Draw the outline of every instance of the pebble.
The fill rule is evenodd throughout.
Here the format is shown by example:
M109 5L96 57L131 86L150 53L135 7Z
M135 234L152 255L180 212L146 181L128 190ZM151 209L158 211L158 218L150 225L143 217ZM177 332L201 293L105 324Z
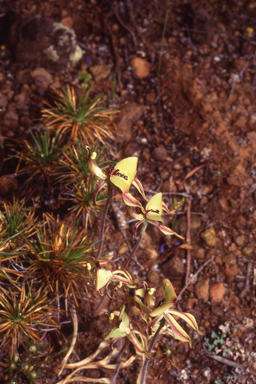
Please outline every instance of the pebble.
M235 241L238 246L242 247L245 243L246 239L244 235L239 235L241 236L236 237Z
M10 176L6 175L0 177L0 195L3 196L12 195L14 191L16 191L18 188L18 182L16 178L11 178Z
M140 58L141 57L136 57L131 60L130 59L129 65L131 65L137 76L141 79L142 79L148 76L150 72L151 64L145 60Z
M68 17L65 17L61 19L61 23L65 26L69 28L73 28L73 23L74 25L73 19L71 17L67 16Z
M146 233L148 232L145 232L142 237L139 247L142 249L144 249L149 248L152 242L152 241L151 237Z
M52 75L46 70L44 68L38 67L32 72L31 73L32 78L33 78L35 83L38 90L42 92L46 91L47 89L53 81Z
M151 284L152 283L155 286L157 286L159 282L160 276L159 277L159 272L155 271L154 269L150 269L147 274L147 278Z
M165 161L167 157L167 152L164 146L163 145L159 145L161 146L155 148L152 153L153 158L158 161Z
M10 111L5 112L3 120L3 125L9 128L17 129L16 128L18 127L19 117L14 111L10 110Z
M244 229L246 227L247 223L247 222L243 215L239 215L234 218L233 223L234 227L238 229Z
M223 282L221 282L214 284L210 289L210 297L212 305L214 305L218 303L219 301L223 300L225 292L225 287Z
M146 100L145 98L146 103L150 104L154 104L155 103L156 95L154 92L150 92L152 93L148 93L146 96Z
M226 200L226 197L223 197L219 199L218 202L218 203L220 207L223 211L227 212L231 209L230 208L227 198Z
M167 263L162 266L165 275L173 279L178 278L178 279L185 274L185 266L181 259L176 255L177 256L172 257L172 259Z
M5 108L7 106L8 102L8 101L7 97L1 94L0 95L0 108Z
M243 249L243 255L247 256L247 257L251 256L254 251L254 247L250 246L245 246Z
M146 254L146 258L150 260L156 260L158 257L158 252L153 248L146 248L145 250Z
M118 117L116 120L117 130L117 135L116 140L120 142L124 142L130 140L132 136L132 130L133 124L139 120L145 112L146 108L145 106L134 103L128 103L122 108Z
M205 259L205 249L197 244L194 244L193 247L193 256L198 259L201 260Z
M210 227L208 228L200 234L201 239L207 246L214 247L216 244L217 240L216 233L214 227Z
M106 79L109 75L111 71L111 68L108 66L103 64L99 64L92 67L90 67L90 71L94 78L96 82L102 80Z
M198 282L195 286L195 293L196 297L200 300L203 300L203 302L207 302L209 298L209 281L206 279L202 279L202 280Z

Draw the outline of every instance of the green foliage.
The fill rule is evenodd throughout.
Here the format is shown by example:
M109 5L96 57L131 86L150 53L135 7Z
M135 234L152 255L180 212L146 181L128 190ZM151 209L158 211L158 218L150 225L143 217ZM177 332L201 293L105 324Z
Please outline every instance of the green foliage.
M61 141L68 135L72 141L80 139L89 144L93 144L97 138L97 140L104 144L104 138L114 138L113 133L115 129L113 118L116 112L105 108L102 105L102 95L100 95L91 101L90 100L90 94L92 87L85 93L84 89L79 98L76 94L74 88L67 87L66 91L63 87L62 91L54 90L60 99L55 103L56 107L49 106L49 108L42 111L43 115L50 130L56 131L59 140Z

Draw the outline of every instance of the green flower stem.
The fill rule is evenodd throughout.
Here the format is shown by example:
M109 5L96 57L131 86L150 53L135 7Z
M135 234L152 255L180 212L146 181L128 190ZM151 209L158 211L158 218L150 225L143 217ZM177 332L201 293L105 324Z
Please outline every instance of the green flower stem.
M141 233L133 249L131 254L130 255L128 259L122 268L123 268L123 269L128 267L128 266L135 254L139 246L142 239L142 235Z
M106 219L108 211L110 206L112 195L112 188L109 184L108 189L108 195L107 200L105 205L101 223L100 232L100 241L98 251L96 256L96 260L98 260L100 258L102 251L104 243L104 234Z
M161 330L164 326L166 321L165 321L164 317L160 322L160 324L158 328L150 342L148 348L148 352L149 354L152 352L154 345L157 340L158 337ZM150 361L149 359L144 359L143 362L141 369L140 383L138 384L146 384L146 377L148 366L148 365Z

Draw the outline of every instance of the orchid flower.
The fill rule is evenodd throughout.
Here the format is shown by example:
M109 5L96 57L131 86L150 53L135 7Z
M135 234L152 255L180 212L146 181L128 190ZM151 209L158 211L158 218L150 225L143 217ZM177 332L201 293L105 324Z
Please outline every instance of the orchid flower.
M94 152L90 153L89 147L87 147L88 153L88 164L90 169L92 173L98 177L102 181L94 191L93 200L96 206L96 199L99 191L110 183L114 188L118 190L123 196L127 194L132 184L135 186L142 196L146 199L146 197L142 185L138 179L136 179L138 157L129 157L124 159L119 162L114 166L111 165L108 169L106 173L96 164L96 153Z
M141 232L142 235L145 231L149 223L157 227L160 231L166 235L174 235L182 239L184 238L179 235L164 225L164 221L161 216L163 209L167 210L163 206L162 197L162 193L159 193L153 196L148 202L145 209L143 207L141 203L129 193L122 196L125 203L128 207L129 212L131 216L138 220L134 227L134 236L136 233L136 231L139 226L142 225ZM135 213L130 207L135 207L140 209L142 213L140 214ZM170 213L166 206L164 205Z
M165 319L170 329L166 331L175 338L183 342L188 342L191 347L191 340L189 336L182 328L175 319L173 315L178 317L182 319L190 325L198 334L203 335L199 330L194 316L188 313L184 313L172 308L174 307L177 297L173 287L171 283L168 279L163 279L163 287L165 300L160 306L153 310L150 314L151 317L156 317L152 321L150 325L150 329L156 329L156 324L160 322L163 317Z
M127 287L132 289L136 287L133 282L132 278L128 271L122 270L117 270L113 271L107 270L103 268L99 268L97 271L96 276L96 290L99 290L105 287L107 295L111 298L111 296L108 291L108 287L111 282L116 282L121 284L125 284Z
M111 330L105 338L105 340L107 340L111 338L113 338L111 345L112 347L115 342L121 338L126 337L131 341L134 346L136 353L139 355L146 356L144 357L150 358L150 356L147 351L147 340L145 336L140 332L132 328L128 316L125 311L125 306L123 305L120 312L117 323L116 327ZM139 336L140 340L139 342L137 335Z

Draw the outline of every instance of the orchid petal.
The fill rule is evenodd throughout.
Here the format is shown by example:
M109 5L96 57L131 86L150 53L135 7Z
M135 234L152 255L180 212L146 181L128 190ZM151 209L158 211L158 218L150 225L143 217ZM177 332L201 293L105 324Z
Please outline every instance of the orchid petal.
M101 190L102 189L106 186L107 186L107 185L106 181L104 181L100 183L95 189L93 193L93 204L96 205L97 205L97 196Z
M161 217L162 213L162 193L157 193L149 200L146 206L146 211L151 211L149 210L156 211Z
M174 288L172 284L168 279L164 279L163 282L163 286L164 296L166 301L172 301L174 303L176 302L177 296L175 292Z
M163 222L164 224L164 221L160 215L156 212L150 211L151 212L147 212L146 215L146 220L156 221L159 222Z
M153 317L161 315L168 311L174 304L174 302L170 300L171 301L164 301L164 303L158 307L153 310L150 314L151 317Z
M135 207L140 208L144 213L144 209L140 202L134 197L129 193L123 193L122 196L123 200L127 206Z
M146 196L144 192L144 191L143 187L140 181L136 178L135 178L132 183L136 188L138 191L147 202L149 200Z
M174 214L175 212L175 210L170 211L166 204L163 202L162 203L162 209L169 214Z
M90 153L90 150L87 151L89 152L88 161L88 165L90 169L90 171L100 179L104 180L108 177L107 176L101 169L97 164L95 158L96 160L96 153L94 152ZM88 149L88 146L87 148Z
M139 226L144 223L144 219L140 221L135 224L133 230L133 235L136 239L136 232Z
M129 321L129 319L126 313L124 311L122 315L122 320L118 327L110 331L105 338L105 340L112 338L119 338L127 336L130 332Z
M191 340L189 336L178 323L170 314L164 314L164 317L171 328L172 331L174 335L174 338L183 342L188 342L191 348Z
M97 270L96 279L96 290L98 290L102 288L108 284L111 280L112 276L112 272L109 270L103 269L105 268L101 268Z
M129 191L131 185L134 180L136 174L138 158L136 157L129 157L122 160L115 165L114 169L116 174L113 174L110 178L111 183L116 187L123 193L125 193Z
M175 315L181 318L185 321L197 332L201 335L203 334L199 331L197 323L195 318L192 314L180 312L180 311L173 309L169 310L169 312L170 314Z
M179 235L175 232L173 231L169 228L160 224L156 221L146 220L150 223L158 227L161 232L162 232L166 235L174 235L182 239L185 239L180 235Z

